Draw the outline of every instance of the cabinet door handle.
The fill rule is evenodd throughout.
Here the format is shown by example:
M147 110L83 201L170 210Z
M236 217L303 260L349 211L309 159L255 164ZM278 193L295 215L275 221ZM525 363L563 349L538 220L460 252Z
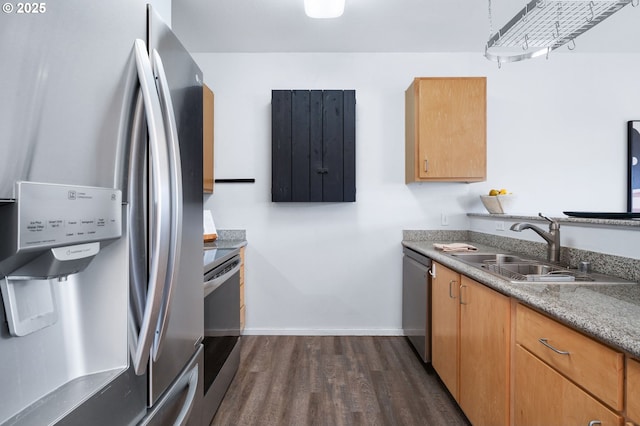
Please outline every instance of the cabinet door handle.
M600 425L603 423L599 420L593 420L589 422L588 426L591 426Z
M452 293L452 284L458 282L455 280L451 280L449 283L449 297L452 299L456 299L456 298Z
M424 161L424 171L427 172L428 172L428 161L426 158Z
M460 288L460 301L459 301L461 305L465 305L468 303L463 302L462 294L463 295L462 289L468 287L465 285L461 285Z
M566 351L559 350L549 344L546 338L540 338L539 341L540 343L557 353L563 355L570 355L570 352Z

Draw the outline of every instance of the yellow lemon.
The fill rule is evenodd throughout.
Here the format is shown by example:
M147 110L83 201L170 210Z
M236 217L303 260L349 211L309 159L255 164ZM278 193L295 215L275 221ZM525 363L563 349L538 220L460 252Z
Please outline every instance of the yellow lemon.
M507 190L503 188L504 189L500 189L499 194L500 195L505 195L507 194Z
M495 189L491 189L489 192L489 195L492 196L497 196L499 193L499 191Z

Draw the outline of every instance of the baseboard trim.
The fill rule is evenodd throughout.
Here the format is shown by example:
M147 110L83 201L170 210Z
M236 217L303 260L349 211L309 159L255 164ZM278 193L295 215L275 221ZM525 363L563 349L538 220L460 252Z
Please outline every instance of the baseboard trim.
M282 335L305 336L402 336L404 334L402 329L289 329L291 328L283 329L253 328L245 328L243 332L244 335Z

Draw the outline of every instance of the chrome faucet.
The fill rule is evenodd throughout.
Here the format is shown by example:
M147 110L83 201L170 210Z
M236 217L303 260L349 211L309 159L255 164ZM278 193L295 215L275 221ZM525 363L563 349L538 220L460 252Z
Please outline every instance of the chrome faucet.
M543 238L548 244L547 256L549 261L559 262L560 258L560 226L558 222L540 214L537 215L545 219L550 222L549 225L549 231L547 232L540 228L529 223L516 223L512 225L510 229L517 232L527 229L531 229Z

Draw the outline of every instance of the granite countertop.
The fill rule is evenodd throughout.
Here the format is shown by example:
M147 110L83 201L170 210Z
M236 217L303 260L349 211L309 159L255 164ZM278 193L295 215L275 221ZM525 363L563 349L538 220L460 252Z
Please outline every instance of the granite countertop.
M562 217L549 217L561 223L579 225L598 225L610 227L635 228L640 228L640 220L636 219L613 219L591 218L581 218L564 216ZM538 216L507 214L470 213L469 213L466 216L501 220L508 219L525 220L530 221L543 220Z
M239 248L247 245L246 234L246 230L218 230L218 238L212 242L204 242L204 249L223 248Z
M204 242L204 249L222 248L220 249L227 248L239 248L247 245L247 240L237 240L217 239L212 242Z
M452 256L434 248L432 243L439 242L449 243L454 241L439 241L433 240L411 241L404 239L402 244L489 287L539 310L560 321L611 346L640 358L640 284L610 285L523 283L513 283L460 261ZM457 241L470 243L483 252L504 253L504 250L475 242Z

